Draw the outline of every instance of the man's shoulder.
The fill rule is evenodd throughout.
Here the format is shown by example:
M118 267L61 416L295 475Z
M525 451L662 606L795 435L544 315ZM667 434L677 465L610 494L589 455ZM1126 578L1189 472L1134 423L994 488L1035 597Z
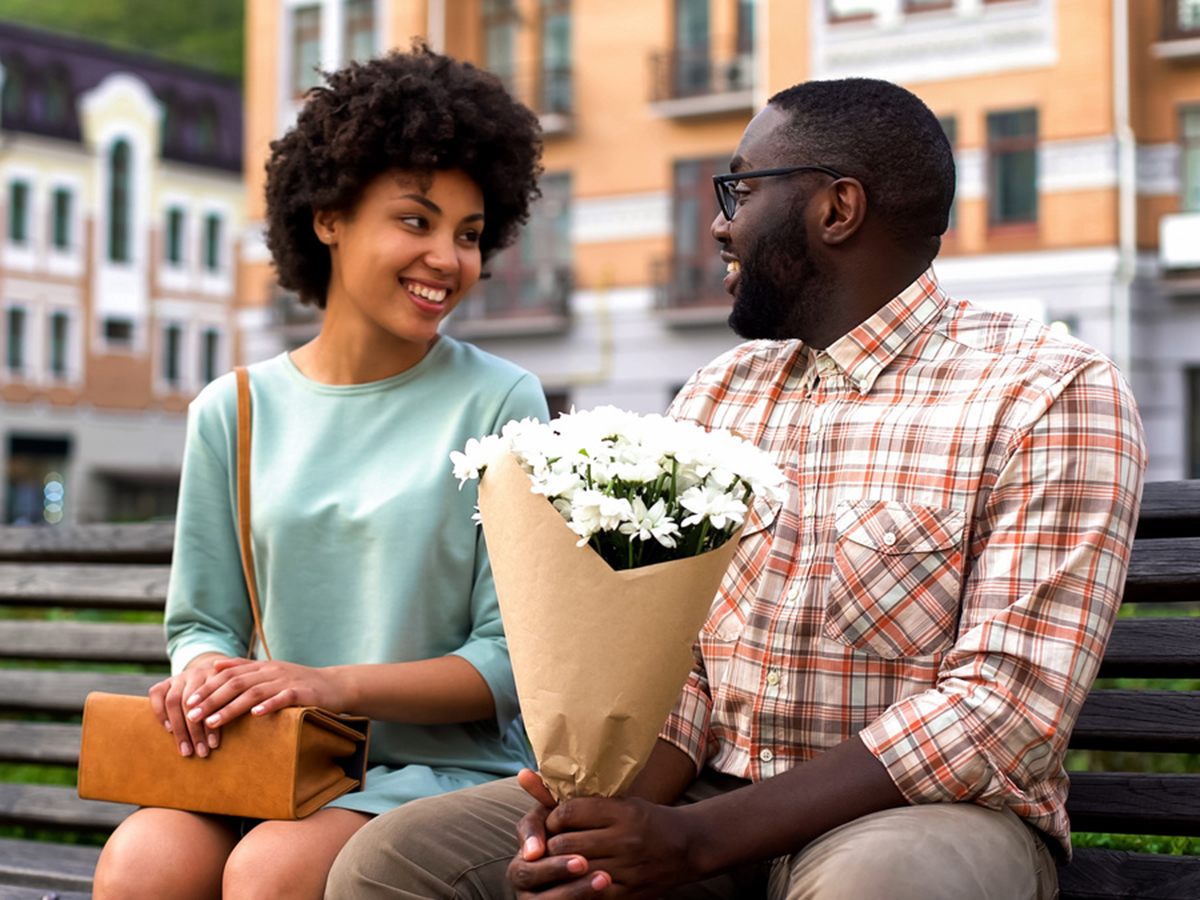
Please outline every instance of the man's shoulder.
M970 302L950 299L944 308L942 320L936 329L964 353L990 357L1015 367L1037 369L1054 378L1068 377L1083 368L1096 363L1111 365L1111 361L1097 349L1073 336L1064 328L1053 327L1011 312L986 308Z
M752 340L741 343L721 354L698 370L694 378L706 383L726 385L757 380L773 379L781 366L791 360L802 344L796 340Z

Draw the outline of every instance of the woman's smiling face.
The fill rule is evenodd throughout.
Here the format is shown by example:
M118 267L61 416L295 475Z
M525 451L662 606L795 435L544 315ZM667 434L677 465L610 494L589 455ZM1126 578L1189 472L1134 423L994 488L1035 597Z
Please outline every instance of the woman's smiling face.
M326 321L337 319L373 337L390 338L419 350L422 355L436 335L439 324L479 279L481 268L480 238L484 225L484 200L479 186L461 170L436 171L428 175L392 169L369 182L355 207L347 212L320 211L313 217L317 237L330 247L332 268L326 300Z

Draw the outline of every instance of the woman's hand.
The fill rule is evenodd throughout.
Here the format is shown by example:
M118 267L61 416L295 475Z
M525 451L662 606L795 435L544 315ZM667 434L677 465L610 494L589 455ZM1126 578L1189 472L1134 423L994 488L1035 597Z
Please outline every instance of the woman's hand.
M212 663L212 672L183 700L189 724L215 729L244 714L262 716L284 708L296 706L320 706L335 712L345 712L350 704L347 687L332 669L315 668L288 662L222 658Z
M206 681L216 673L215 663L226 658L216 653L206 653L194 659L182 673L168 678L150 687L149 696L153 711L168 732L176 737L180 754L185 757L194 754L202 758L219 746L220 736L218 729L208 727L202 722L188 720L185 700L197 692Z

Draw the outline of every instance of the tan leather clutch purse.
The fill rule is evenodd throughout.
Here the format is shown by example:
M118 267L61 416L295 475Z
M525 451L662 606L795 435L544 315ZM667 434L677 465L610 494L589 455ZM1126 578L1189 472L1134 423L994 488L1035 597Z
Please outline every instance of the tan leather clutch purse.
M86 698L77 791L82 798L263 819L295 819L309 815L334 798L363 786L370 721L363 717L338 716L315 707L291 707L260 718L244 714L221 728L221 745L206 758L180 756L176 740L154 715L149 698L94 692Z

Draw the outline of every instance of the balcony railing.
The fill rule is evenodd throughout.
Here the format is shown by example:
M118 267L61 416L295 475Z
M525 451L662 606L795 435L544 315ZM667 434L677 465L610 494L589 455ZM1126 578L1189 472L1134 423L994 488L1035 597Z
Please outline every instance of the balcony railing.
M753 86L754 67L752 54L741 53L726 57L716 57L708 50L675 50L651 54L651 103L724 94L735 94L752 91Z
M511 333L549 333L564 330L568 323L569 299L573 282L572 269L565 265L543 265L532 267L495 271L490 278L483 280L459 304L452 315L453 329L456 333L473 335Z
M1200 0L1161 0L1162 18L1161 41L1200 39Z
M670 257L656 261L653 266L653 275L656 289L655 306L666 314L668 318L679 323L723 321L732 306L732 297L724 290L723 282L726 272L726 265L715 252L711 258L700 260L690 257Z

